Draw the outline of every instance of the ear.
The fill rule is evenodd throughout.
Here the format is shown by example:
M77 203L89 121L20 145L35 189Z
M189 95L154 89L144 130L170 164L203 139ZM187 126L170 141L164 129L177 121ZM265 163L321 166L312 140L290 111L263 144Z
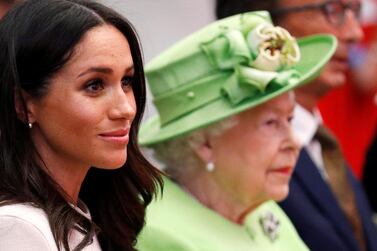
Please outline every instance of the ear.
M194 151L197 157L204 163L212 162L213 160L213 150L211 142L209 137L207 136L209 135L205 135L203 140L202 143L195 148Z
M36 121L35 118L35 108L32 97L29 94L22 90L18 88L16 88L14 94L15 104L15 108L17 115L18 119L19 119L25 123L33 123Z

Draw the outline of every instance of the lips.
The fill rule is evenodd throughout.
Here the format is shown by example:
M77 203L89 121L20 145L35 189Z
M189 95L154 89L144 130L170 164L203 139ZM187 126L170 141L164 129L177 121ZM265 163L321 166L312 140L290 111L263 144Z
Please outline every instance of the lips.
M99 134L99 137L104 140L110 142L122 144L127 144L129 140L129 128L125 128L127 129L121 129L103 133Z
M270 170L270 172L277 173L284 175L290 176L293 170L294 169L290 166L284 166Z

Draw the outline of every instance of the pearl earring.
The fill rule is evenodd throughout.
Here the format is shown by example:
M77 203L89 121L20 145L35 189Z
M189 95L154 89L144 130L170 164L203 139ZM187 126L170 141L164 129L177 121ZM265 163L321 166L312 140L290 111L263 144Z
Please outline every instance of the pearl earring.
M33 124L29 122L28 125L29 128L31 129L33 126Z
M215 166L213 162L211 161L209 161L206 165L206 170L209 172L213 172L215 168Z

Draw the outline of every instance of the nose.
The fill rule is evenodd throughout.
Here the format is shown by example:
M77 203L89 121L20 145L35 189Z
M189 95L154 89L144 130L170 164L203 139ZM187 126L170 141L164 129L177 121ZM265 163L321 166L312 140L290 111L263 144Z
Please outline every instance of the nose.
M297 155L299 150L300 150L301 146L299 142L298 138L294 132L293 129L289 123L289 126L286 131L286 137L282 145L282 149L287 152L291 152Z
M111 106L109 110L109 118L114 120L119 119L125 119L130 120L132 121L136 114L136 104L134 96L132 89L126 91L120 86L120 87L115 89L112 93L113 95L110 96L110 100Z
M348 43L353 43L358 42L363 38L364 34L361 28L359 21L354 12L349 9L348 8L345 12L344 22L340 28L339 30L339 34L338 38Z

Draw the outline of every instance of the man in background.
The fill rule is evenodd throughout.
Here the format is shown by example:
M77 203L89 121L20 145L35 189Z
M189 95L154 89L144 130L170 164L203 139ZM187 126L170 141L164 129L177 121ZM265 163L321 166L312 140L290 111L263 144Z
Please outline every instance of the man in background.
M359 41L363 35L358 20L360 9L360 0L347 1L337 0L320 1L316 0L217 0L217 17L221 18L242 12L258 10L270 10L274 23L285 28L292 34L297 37L320 33L330 33L338 38L338 47L332 59L324 69L319 77L295 92L298 104L295 110L295 117L293 121L293 127L303 147L290 184L290 193L287 199L281 203L281 206L293 222L301 237L312 251L350 251L377 250L377 234L376 227L373 223L370 209L363 190L348 168L340 151L336 140L329 130L322 125L322 120L317 105L318 101L330 90L343 84L345 80L345 72L348 68L348 52L351 45Z

